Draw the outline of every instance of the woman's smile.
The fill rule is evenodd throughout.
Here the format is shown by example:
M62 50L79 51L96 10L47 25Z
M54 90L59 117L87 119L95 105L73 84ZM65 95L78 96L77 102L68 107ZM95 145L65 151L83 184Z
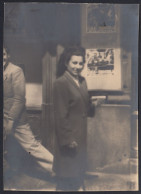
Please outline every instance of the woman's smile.
M84 66L83 59L83 58L84 57L80 56L73 55L70 60L68 64L67 65L67 69L71 75L76 77L77 76L80 74Z

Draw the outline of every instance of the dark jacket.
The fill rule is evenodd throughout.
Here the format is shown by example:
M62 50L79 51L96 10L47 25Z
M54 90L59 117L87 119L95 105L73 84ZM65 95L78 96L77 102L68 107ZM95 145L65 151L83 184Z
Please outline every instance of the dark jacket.
M4 83L4 116L5 116L14 121L14 125L21 125L26 123L25 100L25 80L23 72L21 68L11 63L10 62L4 71L3 75Z
M91 106L89 102L89 98L85 79L82 77L79 78L80 84L79 88L69 74L66 71L63 76L57 79L54 84L54 100L55 122L55 130L56 134L55 139L55 146L54 161L53 168L57 175L61 177L75 177L80 176L84 173L86 169L86 165L87 137L87 118L89 110ZM75 149L68 148L68 145L73 141L77 141L78 147Z

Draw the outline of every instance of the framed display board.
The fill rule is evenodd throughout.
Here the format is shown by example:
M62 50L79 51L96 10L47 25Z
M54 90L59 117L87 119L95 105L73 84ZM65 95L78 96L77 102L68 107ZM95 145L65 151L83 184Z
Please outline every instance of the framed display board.
M94 48L92 49L86 49L86 59L83 71L82 72L82 76L84 76L85 77L87 82L88 90L110 90L112 91L117 90L121 90L121 64L120 49L116 48Z
M107 33L111 32L115 32L117 30L116 25L117 27L117 9L116 5L112 4L89 4L87 5L86 14L86 32L89 33L103 33L107 32Z

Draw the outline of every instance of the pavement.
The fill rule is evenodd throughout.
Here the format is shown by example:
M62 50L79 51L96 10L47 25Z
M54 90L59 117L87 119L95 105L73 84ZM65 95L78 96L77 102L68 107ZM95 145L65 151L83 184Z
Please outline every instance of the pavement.
M13 140L11 140L12 149L5 153L5 157L3 171L3 180L4 190L29 191L56 191L56 178L49 175L45 170L38 166L35 160L27 153ZM87 172L85 178L84 182L86 191L134 191L138 190L137 160L135 159L131 161L129 160L116 164L100 169L96 172ZM129 167L129 171L127 170Z
M40 172L40 173L36 171L32 172L32 174L30 170L30 173L18 172L12 172L10 175L10 171L8 176L6 175L4 179L4 190L8 190L27 191L56 191L56 185L55 180L51 180L51 178L44 174ZM131 175L111 174L98 173L88 178L87 176L85 179L85 190L88 191L134 191L138 190L137 183L131 181L132 179L135 180L135 176Z
M20 161L22 165L17 168L14 167L12 170L7 163L7 166L5 170L4 168L4 176L3 180L4 184L4 190L29 191L56 191L56 181L55 177L52 177L46 172L38 166L32 158L26 158L26 162L25 160ZM138 185L137 174L121 174L97 172L88 172L86 175L84 182L86 191L134 191L138 190Z

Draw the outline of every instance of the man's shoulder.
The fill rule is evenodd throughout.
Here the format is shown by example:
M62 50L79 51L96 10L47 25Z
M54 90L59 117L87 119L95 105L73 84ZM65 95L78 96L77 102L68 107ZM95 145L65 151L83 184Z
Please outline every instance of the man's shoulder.
M18 71L22 71L22 69L18 66L10 62L8 65L8 67L9 71L13 72L13 73Z

